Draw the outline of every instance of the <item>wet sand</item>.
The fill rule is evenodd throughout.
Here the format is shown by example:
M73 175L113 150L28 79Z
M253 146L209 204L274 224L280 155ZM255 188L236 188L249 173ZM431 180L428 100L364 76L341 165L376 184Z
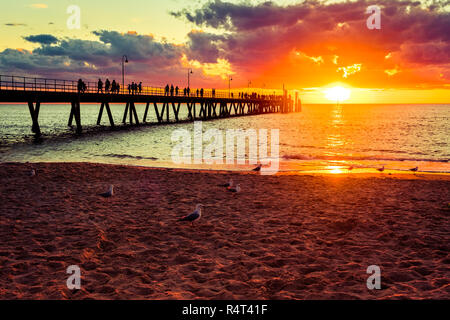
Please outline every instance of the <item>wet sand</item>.
M450 299L450 177L417 176L410 178L380 174L371 176L331 175L299 175L265 176L250 174L202 172L90 164L35 164L39 174L32 178L28 176L31 164L1 164L0 172L0 299L343 299ZM82 272L82 290L72 292L66 288L66 268L71 265L79 265ZM366 268L371 265L379 265L382 271L382 290L369 291L366 286ZM203 219L192 226L176 220L191 212L199 202L207 206ZM232 178L243 186L243 193L233 195L219 186ZM116 195L109 199L98 197L112 183L116 188Z

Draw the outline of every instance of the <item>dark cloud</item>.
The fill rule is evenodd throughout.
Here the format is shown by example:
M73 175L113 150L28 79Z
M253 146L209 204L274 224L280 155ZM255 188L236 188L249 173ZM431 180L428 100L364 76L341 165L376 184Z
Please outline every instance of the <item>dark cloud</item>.
M47 34L42 34L38 35L33 35L25 37L23 38L26 40L33 43L38 43L44 45L48 45L57 43L59 40L55 37L51 35Z
M23 26L27 26L27 24L21 23L6 23L3 25L12 27Z
M223 45L223 43L227 38L226 36L207 33L197 31L193 31L188 34L187 54L188 58L196 60L205 63L215 63L221 55L220 49Z
M198 61L210 61L217 58L224 58L230 61L235 68L246 70L276 62L285 57L293 50L311 50L317 55L331 55L337 52L342 56L351 56L357 62L372 63L367 52L375 53L379 52L382 59L387 52L397 52L408 62L425 64L438 61L442 64L450 64L449 58L445 51L450 43L450 13L444 9L449 1L379 0L374 3L382 7L382 29L377 31L368 30L366 22L369 15L365 13L368 6L373 5L374 1L360 0L328 4L324 1L310 0L286 6L280 5L270 1L253 5L249 2L233 3L220 0L206 2L199 9L172 12L173 16L185 19L200 27L213 28L227 32L219 40L206 33L189 34L189 43L192 56L196 56ZM410 52L402 52L406 48L416 48ZM421 45L430 42L436 45L426 46ZM347 51L352 46L359 51Z
M310 13L313 8L307 5L292 5L284 7L275 4L269 1L253 6L246 3L237 4L226 2L220 0L217 0L206 3L203 7L192 12L186 9L176 12L170 12L174 17L183 17L199 26L206 26L216 28L223 28L229 30L252 30L258 28L274 25L280 25L289 26L294 24Z
M127 55L130 61L127 67L127 71L138 76L159 76L163 72L168 75L173 74L174 70L178 70L183 52L183 48L172 44L156 41L154 37L134 34L122 34L117 32L101 30L93 33L99 37L99 41L95 41L75 39L59 39L51 35L36 35L25 37L27 41L40 44L40 46L31 52L21 50L7 49L0 53L0 68L5 72L33 74L37 75L68 76L72 74L82 75L121 74L121 68L120 63L122 55Z

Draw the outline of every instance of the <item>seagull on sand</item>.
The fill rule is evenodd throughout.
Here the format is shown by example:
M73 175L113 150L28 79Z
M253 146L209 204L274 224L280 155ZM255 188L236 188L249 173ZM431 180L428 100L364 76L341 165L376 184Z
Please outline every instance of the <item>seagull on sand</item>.
M380 172L384 172L385 170L385 166L383 166L382 168L376 169Z
M183 218L179 219L180 222L191 222L192 224L192 226L194 222L199 220L202 216L202 210L204 207L204 205L200 204L199 203L196 207L196 210L192 213L188 215Z
M235 187L230 187L226 188L228 189L228 191L235 193L240 193L241 191L241 185L239 184Z
M414 172L418 172L419 168L420 167L415 167L417 168L413 168L408 171Z
M233 186L234 184L234 182L231 178L230 181L227 183L219 186L223 187L228 188L229 188Z
M108 188L110 189L106 192L98 195L100 195L100 196L105 198L109 198L114 196L114 186L112 185Z
M29 173L30 178L31 177L35 177L37 174L37 170L33 168Z
M252 171L256 172L260 172L262 168L262 166L260 163L257 167L252 170Z

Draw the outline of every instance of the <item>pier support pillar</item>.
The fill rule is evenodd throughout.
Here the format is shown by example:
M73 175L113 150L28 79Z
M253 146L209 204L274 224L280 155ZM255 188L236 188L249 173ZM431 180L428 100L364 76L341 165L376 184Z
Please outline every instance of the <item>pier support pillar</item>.
M101 123L103 112L104 108L107 108L106 109L111 127L115 127L114 121L112 115L109 104L108 102L103 102L101 105L97 122L97 125L100 125Z
M41 133L39 123L38 121L40 109L40 102L37 102L35 107L33 103L33 102L28 102L29 109L32 120L32 132L36 134L37 137L41 136Z
M124 113L123 120L123 124L126 124L127 120L127 117L129 117L130 124L133 125L133 121L137 124L139 124L139 120L137 114L137 113L134 102L127 102Z
M76 130L77 133L82 133L81 117L80 108L81 110L80 103L81 102L76 101L75 102L71 102L71 110L68 123L68 126L71 127L73 126L73 120L75 117L76 127L77 127Z

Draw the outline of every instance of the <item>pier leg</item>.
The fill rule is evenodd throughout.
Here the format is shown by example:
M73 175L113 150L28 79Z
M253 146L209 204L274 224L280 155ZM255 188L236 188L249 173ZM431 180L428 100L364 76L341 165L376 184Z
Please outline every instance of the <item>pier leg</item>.
M188 117L192 122L194 119L192 115L192 109L193 105L188 103L187 104L188 112L189 112Z
M124 113L123 120L123 124L126 124L126 121L128 113L129 106L129 102L127 102L126 107Z
M109 103L105 103L106 108L109 120L111 127L115 127L115 126L111 110L110 109Z
M98 117L97 124L98 125L102 124L101 123L103 112L105 104L106 103L102 103L101 106Z
M68 125L70 127L72 127L73 123L74 113L75 111L74 102L71 102L71 110L69 118Z
M217 103L213 103L212 105L213 113L213 117L217 118L218 116L216 111L217 105Z
M150 104L149 101L146 105L146 107L143 119L143 123L146 123L147 122L147 118Z
M172 103L172 106L175 117L176 122L179 122L179 112L181 104L182 103L178 103L178 107L175 107L175 103Z
M41 136L40 126L39 125L38 120L40 108L40 104L38 101L35 108L32 102L28 102L29 109L32 120L32 132L36 134L37 137Z
M170 112L169 103L166 104L166 110L165 108L166 114L166 118L168 124L170 121Z
M76 101L75 106L74 114L77 128L76 131L78 134L82 133L81 116L80 108L81 110L80 103Z
M205 115L204 108L204 103L202 102L201 101L200 106L199 118L204 118L204 113Z
M157 118L159 123L163 122L162 121L162 117L159 112L158 108L157 103L154 103L154 107Z
M132 108L133 110L132 104L134 103L130 102L129 105L129 115L130 125L133 125L133 112Z
M163 105L160 116L161 116L161 121L159 122L163 122L165 111L166 113L166 103L163 103Z
M131 109L129 110L132 110L134 116L135 122L138 126L140 124L139 121L137 114L136 108L134 102L131 103ZM132 119L132 116L131 117Z

